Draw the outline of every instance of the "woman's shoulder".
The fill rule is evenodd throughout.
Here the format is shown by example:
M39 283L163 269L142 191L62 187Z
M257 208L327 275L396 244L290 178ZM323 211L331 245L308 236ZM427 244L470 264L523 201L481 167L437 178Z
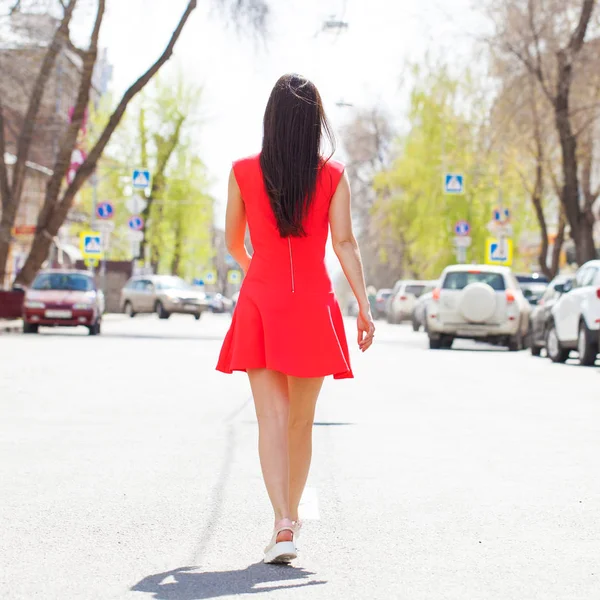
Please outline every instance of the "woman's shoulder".
M342 162L330 158L324 162L322 169L322 178L321 180L327 195L331 197L336 190L345 170L345 166Z
M235 178L239 186L251 185L255 183L260 172L260 167L259 154L249 156L233 161L232 168Z
M235 171L238 168L247 168L251 166L258 165L260 157L260 152L255 154L251 155L234 160L232 164Z
M340 175L344 173L345 167L344 163L340 161L331 158L325 161L324 167L329 170Z

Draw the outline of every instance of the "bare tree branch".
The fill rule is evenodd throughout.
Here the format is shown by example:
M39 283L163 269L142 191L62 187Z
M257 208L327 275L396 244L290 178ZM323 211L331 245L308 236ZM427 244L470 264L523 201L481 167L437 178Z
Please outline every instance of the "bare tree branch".
M572 55L576 54L581 50L596 2L596 0L583 0L582 10L578 24L570 39L568 46L568 49Z
M5 159L6 146L5 137L5 131L4 112L2 104L0 102L0 195L3 209L6 210L10 199L10 188L8 176L8 170Z
M67 37L66 42L66 44L69 50L77 55L82 59L86 59L85 58L86 51L76 47L72 41L70 37Z
M145 86L159 70L171 57L175 44L179 38L184 27L191 14L197 5L197 0L190 0L186 9L170 39L168 44L164 51L154 64L125 92L117 107L112 114L106 127L85 161L78 170L73 182L65 194L61 204L70 206L72 200L83 184L93 171L109 140L122 118L129 103Z
M536 74L542 86L545 87L547 79L546 79L543 68L543 62L541 52L539 35L536 28L534 16L534 11L533 0L528 0L528 18L530 30L534 41L534 45L536 56Z
M162 54L148 70L126 91L99 138L86 159L77 172L73 181L66 190L59 202L60 182L52 180L52 194L49 183L44 206L38 220L38 229L29 255L17 278L18 283L28 284L33 278L45 259L50 243L50 239L55 236L65 219L77 193L93 171L108 142L122 118L130 102L144 87L169 59L186 23L197 5L197 0L189 0L187 7ZM82 125L80 120L78 124L75 119L82 118L87 102L79 104L84 95L80 94L71 126L67 135L72 136L74 128ZM61 182L68 168L68 158L65 162L67 145L65 144L61 153L61 161L57 163L57 171L62 172ZM99 22L91 39L96 35L96 40L91 43L89 57L97 50L97 33ZM103 9L105 0L99 0ZM74 138L70 150L76 142Z
M26 164L32 142L36 119L38 115L44 92L47 82L52 72L52 68L64 41L68 37L69 25L78 0L69 0L62 22L56 31L45 56L31 93L29 105L24 120L23 127L17 145L17 158L14 168L12 180L12 193L13 201L19 202L22 192L25 178Z

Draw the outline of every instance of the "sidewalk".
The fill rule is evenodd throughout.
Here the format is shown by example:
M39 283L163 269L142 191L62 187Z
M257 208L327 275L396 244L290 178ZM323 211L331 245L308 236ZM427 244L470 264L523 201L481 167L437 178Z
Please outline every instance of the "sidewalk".
M4 333L13 333L17 332L17 333L22 331L23 324L21 319L11 320L0 320L0 335Z

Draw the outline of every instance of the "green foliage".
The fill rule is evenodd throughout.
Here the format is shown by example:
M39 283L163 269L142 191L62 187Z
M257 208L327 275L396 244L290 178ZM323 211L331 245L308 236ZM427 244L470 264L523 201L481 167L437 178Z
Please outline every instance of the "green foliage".
M124 203L131 194L131 173L134 166L148 168L152 175L152 188L147 196L148 207L142 215L145 221L145 254L151 265L162 273L173 273L188 278L196 276L211 266L213 252L212 248L213 198L208 195L208 182L204 166L194 147L192 132L198 130L197 115L202 90L185 83L181 75L170 79L156 78L151 86L133 103L114 136L99 166L97 196L99 202L110 200L115 206L115 228L107 257L112 260L132 260L132 246L128 236L127 222L131 216ZM91 132L99 131L110 113L106 104L102 104L91 116ZM90 215L92 210L92 186L88 184L81 195L80 211ZM77 225L74 229L84 229L89 225Z
M411 96L408 133L398 140L398 156L390 170L379 174L374 182L379 196L374 208L375 221L383 223L385 234L395 241L402 260L406 277L436 278L444 267L456 261L453 240L455 222L465 218L471 225L472 247L468 250L469 262L484 261L485 241L489 234L486 227L498 202L498 183L501 176L504 204L515 214L522 215L530 209L524 198L517 173L509 167L503 167L505 149L495 148L488 124L489 106L481 99L482 95L468 75L459 80L451 78L444 69L424 74L415 69L416 81ZM466 194L453 196L443 193L443 177L446 172L464 173ZM515 237L519 234L523 221L518 221L515 225Z

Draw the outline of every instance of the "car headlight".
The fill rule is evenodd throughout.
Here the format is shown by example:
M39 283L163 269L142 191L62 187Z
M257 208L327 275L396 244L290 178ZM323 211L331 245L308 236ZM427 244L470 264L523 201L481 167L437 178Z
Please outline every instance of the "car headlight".
M181 299L179 296L170 294L167 294L167 296L168 300L174 303L178 303L182 300Z
M35 309L44 309L46 305L42 302L36 301L27 301L25 302L25 306L26 308Z
M93 304L91 302L89 303L79 302L81 303L75 303L72 307L76 310L84 310L92 308Z

